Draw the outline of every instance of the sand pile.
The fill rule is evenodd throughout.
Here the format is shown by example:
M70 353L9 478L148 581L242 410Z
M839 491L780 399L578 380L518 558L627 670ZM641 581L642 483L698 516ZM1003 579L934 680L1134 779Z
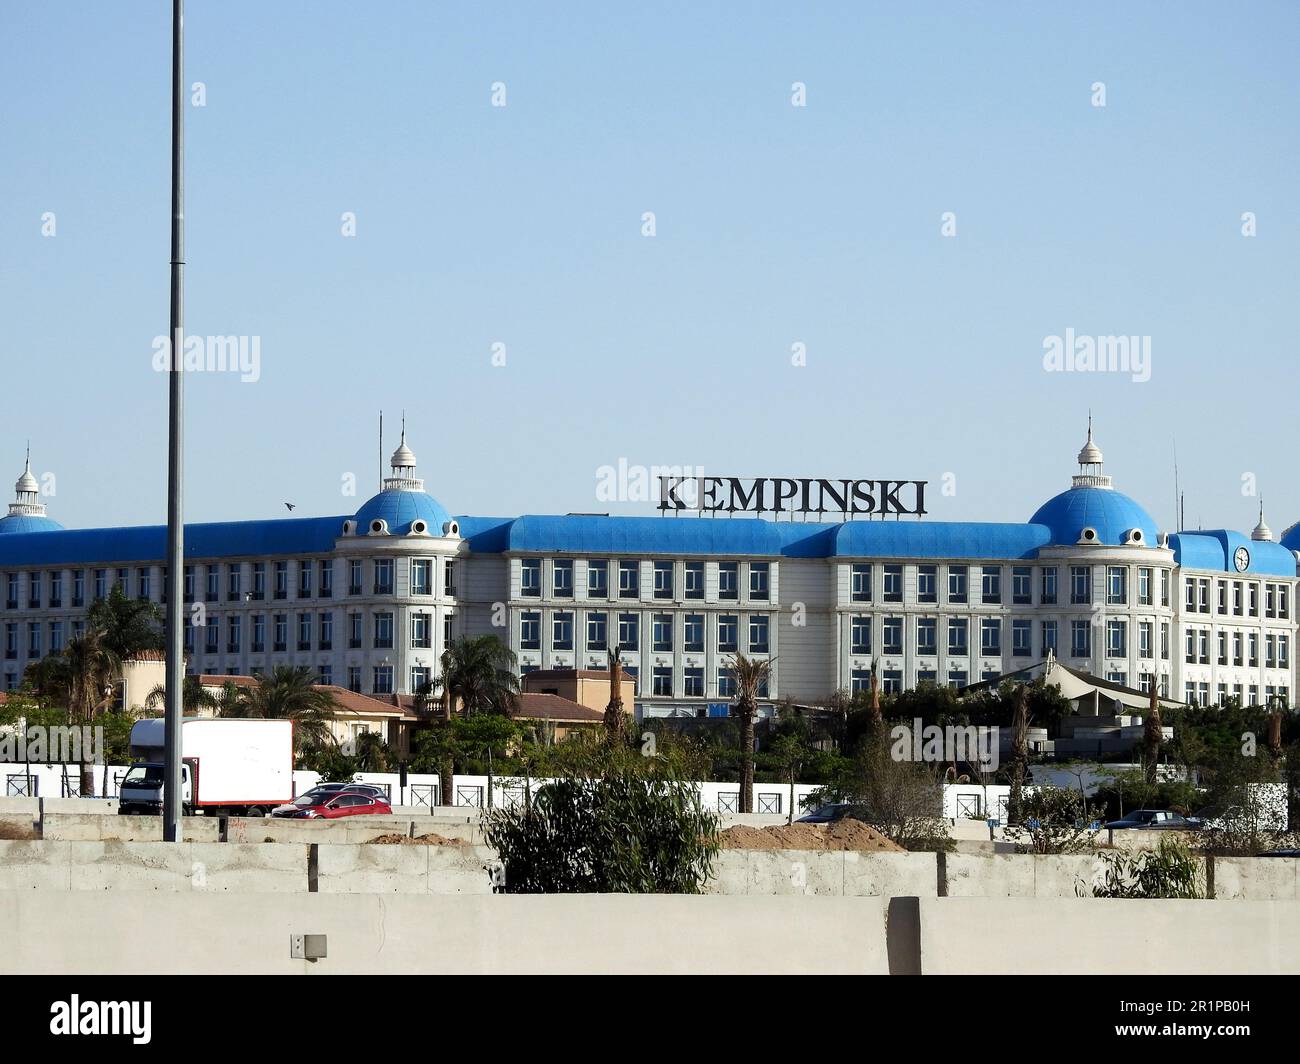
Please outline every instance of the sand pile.
M467 840L446 838L436 833L431 832L414 838L405 835L394 833L381 835L366 841L371 844L462 846L468 845Z
M720 843L723 848L766 850L843 850L889 852L906 852L902 848L865 823L847 818L830 825L800 823L759 828L739 825L727 829L720 834Z

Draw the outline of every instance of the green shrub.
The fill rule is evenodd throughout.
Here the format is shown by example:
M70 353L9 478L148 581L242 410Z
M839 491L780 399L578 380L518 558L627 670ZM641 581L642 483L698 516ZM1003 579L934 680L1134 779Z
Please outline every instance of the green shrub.
M1092 897L1136 899L1172 898L1199 899L1205 897L1204 878L1199 863L1186 843L1176 837L1162 837L1156 850L1131 851L1119 850L1100 853L1101 869L1092 884Z
M568 776L542 786L530 803L491 810L484 817L484 832L488 843L497 850L503 865L499 893L699 893L711 874L718 847L716 816L702 808L694 788L672 779L648 778L632 770L615 770L601 777Z

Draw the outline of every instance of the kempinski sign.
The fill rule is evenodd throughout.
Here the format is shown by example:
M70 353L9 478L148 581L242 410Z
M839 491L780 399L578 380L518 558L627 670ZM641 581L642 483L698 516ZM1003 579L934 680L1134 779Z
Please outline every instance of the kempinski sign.
M925 514L924 499L926 481L904 480L790 478L779 477L762 478L661 476L659 511L664 512L695 511L703 513L734 513L738 512L864 515L906 514L920 516Z

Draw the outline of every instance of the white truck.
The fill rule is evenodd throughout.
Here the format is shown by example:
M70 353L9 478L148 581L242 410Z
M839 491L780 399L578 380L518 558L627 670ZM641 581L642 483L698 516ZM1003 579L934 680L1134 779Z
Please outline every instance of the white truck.
M294 739L292 721L270 719L186 718L182 719L182 808L185 815L264 816L274 807L293 800ZM131 729L130 754L140 760L129 768L119 788L119 813L155 815L162 812L164 780L165 723L162 717L137 721Z

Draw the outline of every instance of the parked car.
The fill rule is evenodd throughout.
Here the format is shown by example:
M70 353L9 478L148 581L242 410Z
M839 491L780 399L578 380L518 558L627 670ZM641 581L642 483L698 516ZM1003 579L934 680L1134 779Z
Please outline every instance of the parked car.
M341 783L327 783L317 785L295 798L292 802L276 806L271 812L272 816L288 815L298 810L317 803L318 799L346 792L367 794L383 801L388 802L387 795L383 788L367 784Z
M796 820L797 823L819 823L823 824L832 823L853 815L855 809L861 808L851 803L841 802L825 804L819 807L812 812Z
M1112 830L1129 829L1158 830L1181 830L1186 831L1199 830L1200 823L1168 810L1143 809L1134 811L1119 819L1106 823L1105 827Z
M291 807L291 811L273 813L276 817L303 819L329 819L366 814L391 815L392 810L387 801L370 794L358 793L348 790L337 793L318 796L309 804Z

